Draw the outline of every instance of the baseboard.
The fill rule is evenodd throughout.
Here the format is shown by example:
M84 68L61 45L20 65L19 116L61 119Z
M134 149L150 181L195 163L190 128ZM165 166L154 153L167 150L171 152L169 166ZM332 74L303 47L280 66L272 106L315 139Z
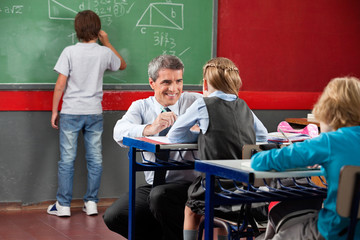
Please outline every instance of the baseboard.
M46 201L38 203L24 205L22 202L0 202L0 212L3 211L17 211L22 210L20 211L31 210L46 210L49 205L54 203L53 199L50 201ZM98 203L98 207L107 207L111 205L116 199L117 198L102 198L104 199L100 199ZM71 201L71 208L79 208L83 207L83 203L84 204L82 199L76 199Z

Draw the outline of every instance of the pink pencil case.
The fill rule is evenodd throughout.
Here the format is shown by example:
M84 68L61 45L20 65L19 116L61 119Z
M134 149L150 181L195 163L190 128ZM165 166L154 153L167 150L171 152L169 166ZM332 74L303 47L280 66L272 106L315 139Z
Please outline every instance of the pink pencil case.
M309 135L311 138L315 137L319 135L319 131L317 125L313 124L308 124L305 128L301 129L293 129L288 122L284 121L281 121L283 122L280 122L277 128L277 131L280 132L279 128L280 129L284 132L289 133L296 133Z

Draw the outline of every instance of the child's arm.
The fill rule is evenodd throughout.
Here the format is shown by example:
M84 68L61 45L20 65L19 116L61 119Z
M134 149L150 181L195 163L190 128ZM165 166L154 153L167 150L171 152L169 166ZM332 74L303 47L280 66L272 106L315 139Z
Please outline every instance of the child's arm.
M53 99L52 111L51 124L53 128L58 129L58 111L59 103L63 93L66 86L67 76L63 75L64 74L59 74L54 90Z
M175 123L174 124L169 131L168 135L167 135L170 141L178 143L183 142L196 142L199 132L192 132L191 129L198 121L199 120L198 105L198 101L195 101L186 111L183 115L179 116Z
M330 147L328 136L322 133L320 136L290 145L286 147L279 149L272 149L268 151L262 151L256 154L251 157L251 166L254 170L261 171L266 171L270 170L283 171L287 169L300 168L310 166L317 164L323 165L330 160L331 146Z
M117 51L111 44L109 40L108 36L106 32L102 30L100 30L99 35L99 39L103 45L109 48L119 57L121 61L120 70L124 70L126 67L127 66L125 61L122 57Z
M268 138L268 132L266 128L263 124L257 117L253 112L252 113L254 120L254 128L256 136L256 142L267 142Z

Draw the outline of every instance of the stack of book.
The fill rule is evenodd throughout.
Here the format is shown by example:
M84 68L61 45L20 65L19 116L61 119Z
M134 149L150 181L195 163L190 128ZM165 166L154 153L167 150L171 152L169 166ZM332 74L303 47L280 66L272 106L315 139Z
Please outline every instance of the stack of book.
M314 122L318 123L319 121L315 119L314 115L312 114L307 114L307 121L310 122Z

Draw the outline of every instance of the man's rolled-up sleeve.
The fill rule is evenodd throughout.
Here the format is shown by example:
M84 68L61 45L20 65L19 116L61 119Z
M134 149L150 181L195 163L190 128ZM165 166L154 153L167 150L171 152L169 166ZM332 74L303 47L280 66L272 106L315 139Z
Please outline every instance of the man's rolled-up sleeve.
M122 145L121 143L123 139L123 137L142 137L143 135L143 131L147 124L142 124L141 110L140 105L135 102L130 106L130 107L124 116L119 120L117 122L114 128L113 133L113 138L118 144Z

